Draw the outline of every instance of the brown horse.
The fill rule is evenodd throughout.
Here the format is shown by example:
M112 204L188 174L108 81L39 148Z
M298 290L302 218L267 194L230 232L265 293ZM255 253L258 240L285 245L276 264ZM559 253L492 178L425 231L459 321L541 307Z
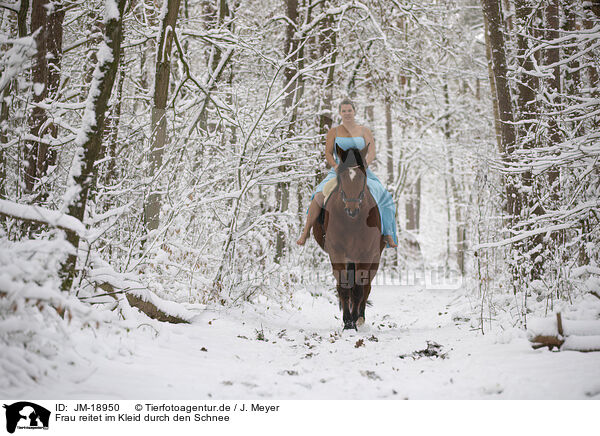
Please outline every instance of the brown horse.
M313 226L313 235L318 243L329 255L337 285L338 298L343 314L344 329L355 329L364 323L366 303L371 290L371 283L378 269L381 253L385 245L381 232L381 223L379 211L376 203L368 189L365 163L368 145L361 150L354 148L344 150L336 145L336 152L341 162L337 169L337 187L329 196L322 210L321 217Z

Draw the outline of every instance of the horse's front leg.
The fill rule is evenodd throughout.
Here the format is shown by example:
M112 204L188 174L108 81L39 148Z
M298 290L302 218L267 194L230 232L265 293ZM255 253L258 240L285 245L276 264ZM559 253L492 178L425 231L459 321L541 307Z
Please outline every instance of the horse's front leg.
M350 309L352 286L350 282L348 272L346 268L346 264L341 262L332 262L333 271L337 286L338 298L343 315L344 329L354 328L353 321Z
M338 295L343 315L344 330L349 329L356 329L356 325L352 314L350 310L351 297L352 289L339 284L338 284L337 289L338 291Z

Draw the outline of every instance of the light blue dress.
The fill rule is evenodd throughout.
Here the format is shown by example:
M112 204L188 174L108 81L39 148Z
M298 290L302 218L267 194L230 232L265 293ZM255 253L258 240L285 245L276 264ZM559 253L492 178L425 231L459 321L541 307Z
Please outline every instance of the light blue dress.
M367 167L367 185L371 194L377 203L380 215L382 226L382 235L392 235L395 243L397 244L395 213L395 207L392 196L373 172ZM365 148L365 141L363 137L336 137L335 142L339 147L345 150L354 147L360 149ZM321 192L325 184L330 180L336 177L336 171L332 167L327 175L316 188L315 193L312 195L311 200L317 192ZM334 159L339 163L338 157L334 149Z

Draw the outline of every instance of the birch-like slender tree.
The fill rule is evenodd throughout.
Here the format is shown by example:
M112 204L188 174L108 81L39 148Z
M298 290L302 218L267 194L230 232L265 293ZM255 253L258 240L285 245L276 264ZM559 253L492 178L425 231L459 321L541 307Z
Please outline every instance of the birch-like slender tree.
M71 171L71 185L67 191L66 203L69 215L83 221L96 168L96 162L101 150L108 103L116 77L120 58L121 46L123 35L123 17L127 0L106 0L106 22L104 36L98 51L98 62L95 69L89 91L82 125L79 131L76 141L78 147ZM61 287L64 292L70 290L75 274L77 252L70 254L61 268L62 283ZM67 231L67 239L77 251L81 235L72 231Z
M161 196L160 192L159 173L162 166L164 150L167 144L167 125L166 110L171 72L171 54L175 29L180 6L180 0L163 0L166 2L164 15L162 19L156 56L156 65L154 83L154 104L152 110L152 144L149 159L149 177L155 180L151 184L151 189L144 207L144 215L147 231L157 230L160 222Z

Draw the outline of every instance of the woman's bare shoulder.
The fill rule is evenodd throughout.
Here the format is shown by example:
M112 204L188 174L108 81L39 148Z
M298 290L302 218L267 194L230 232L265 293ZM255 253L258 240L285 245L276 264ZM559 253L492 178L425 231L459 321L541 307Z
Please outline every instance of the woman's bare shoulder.
M372 133L369 127L364 125L360 125L359 127L360 127L363 134L370 134Z

